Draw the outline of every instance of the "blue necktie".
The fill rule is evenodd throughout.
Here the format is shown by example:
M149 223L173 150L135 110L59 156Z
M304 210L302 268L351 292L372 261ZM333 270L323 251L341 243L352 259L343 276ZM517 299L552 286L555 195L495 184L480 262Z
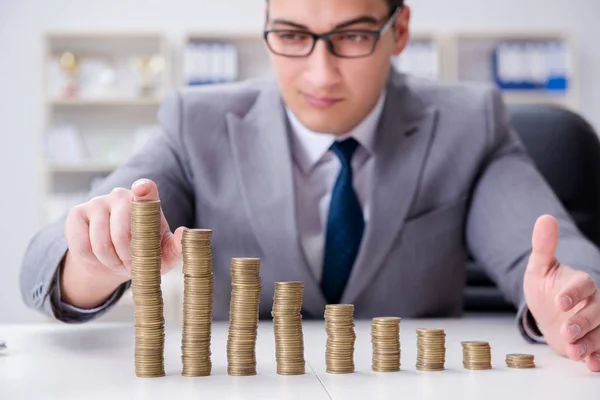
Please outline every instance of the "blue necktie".
M359 249L365 225L361 208L357 195L353 187L353 176L351 164L352 157L358 146L358 142L351 138L340 142L335 142L330 148L339 158L341 162L341 169L333 190L329 209L327 226L321 287L328 304L335 304L340 301Z

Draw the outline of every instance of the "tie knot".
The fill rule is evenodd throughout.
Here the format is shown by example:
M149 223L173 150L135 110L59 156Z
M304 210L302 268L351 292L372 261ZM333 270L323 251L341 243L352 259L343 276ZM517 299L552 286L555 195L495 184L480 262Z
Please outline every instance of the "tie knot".
M359 144L354 138L349 138L342 141L337 141L332 144L331 149L340 159L343 164L349 164L351 160L353 155L357 148Z

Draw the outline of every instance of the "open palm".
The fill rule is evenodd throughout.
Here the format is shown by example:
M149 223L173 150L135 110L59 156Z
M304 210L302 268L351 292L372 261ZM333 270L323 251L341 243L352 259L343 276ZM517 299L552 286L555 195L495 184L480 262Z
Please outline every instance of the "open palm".
M593 371L600 372L600 291L591 276L586 273L561 264L555 255L559 237L558 222L552 217L547 215L539 218L535 225L532 238L532 252L524 278L524 294L527 305L549 345L560 354L577 361L586 360L588 368Z

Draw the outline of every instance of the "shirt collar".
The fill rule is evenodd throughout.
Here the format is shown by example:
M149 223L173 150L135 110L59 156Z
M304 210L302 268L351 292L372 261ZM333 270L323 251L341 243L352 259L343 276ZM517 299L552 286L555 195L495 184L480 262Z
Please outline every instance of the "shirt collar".
M349 132L341 136L327 133L318 133L310 130L304 126L290 110L286 107L286 112L289 119L292 130L292 138L293 154L296 161L304 172L310 171L322 158L336 140L340 141L352 137L357 140L362 147L371 155L374 153L375 139L377 127L383 108L386 92L384 90L375 106L368 116Z

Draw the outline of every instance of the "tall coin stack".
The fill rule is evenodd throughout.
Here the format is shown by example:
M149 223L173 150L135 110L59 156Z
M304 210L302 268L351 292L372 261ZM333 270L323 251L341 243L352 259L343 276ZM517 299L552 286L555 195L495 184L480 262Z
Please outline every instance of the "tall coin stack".
M325 315L325 326L327 334L326 357L326 373L341 374L353 373L355 369L354 360L354 348L356 336L354 329L354 305L335 305L331 304L326 306Z
M465 341L461 342L463 351L463 365L465 369L474 370L487 370L492 368L491 363L491 348L488 342L480 341Z
M228 374L234 376L247 376L256 375L256 345L258 322L259 305L261 289L259 272L260 264L260 259L252 258L233 258L231 264L230 271L232 288L230 306L230 316L227 348Z
M445 345L445 332L441 329L417 329L417 359L416 368L420 371L440 371L445 369L445 354L446 350Z
M211 374L212 365L210 348L211 338L213 282L211 240L212 236L212 230L194 229L189 229L183 232L182 242L184 287L182 348L182 375L190 377L207 376Z
M506 354L506 363L509 368L523 369L530 368L535 368L534 355L526 354Z
M134 305L135 345L135 371L137 376L148 378L164 376L164 329L163 302L161 288L161 205L160 201L133 201L131 209L132 280L131 285Z
M400 370L400 318L396 317L381 317L379 318L373 318L372 323L371 330L373 353L372 370L376 372L395 372Z
M272 313L274 324L274 331L276 350L277 373L281 375L300 375L305 373L304 344L303 340L302 319L301 311L302 305L304 286L303 282L275 282L274 299Z

